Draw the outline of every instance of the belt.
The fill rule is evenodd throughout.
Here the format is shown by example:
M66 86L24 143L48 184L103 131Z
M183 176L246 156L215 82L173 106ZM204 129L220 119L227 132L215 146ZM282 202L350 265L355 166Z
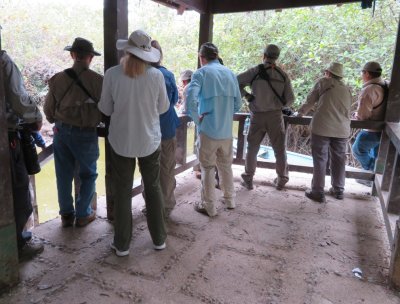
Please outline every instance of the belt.
M75 126L62 122L56 122L55 125L59 127L65 128L78 130L85 131L93 131L93 132L97 130L97 128L95 127L83 127Z

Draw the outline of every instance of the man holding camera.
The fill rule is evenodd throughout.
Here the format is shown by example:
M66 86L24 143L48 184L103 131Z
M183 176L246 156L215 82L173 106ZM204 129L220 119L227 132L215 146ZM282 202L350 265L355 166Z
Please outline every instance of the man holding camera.
M6 110L6 114L8 130L12 187L14 211L19 259L21 261L29 259L43 251L43 244L31 241L31 235L23 232L25 226L33 211L31 202L31 198L29 188L29 178L22 150L21 137L22 123L24 128L33 131L40 131L42 124L42 116L35 102L31 99L26 91L21 73L15 64L5 51L0 51L0 68L2 69L5 94Z
M280 49L275 44L268 44L264 51L263 63L242 73L237 76L242 95L247 99L251 113L251 120L248 138L248 145L245 164L245 171L241 176L243 180L242 185L250 190L253 189L253 177L255 173L257 162L257 155L262 141L266 134L268 134L276 159L276 169L277 177L274 182L278 190L282 190L289 179L286 151L285 132L282 109L291 105L294 101L294 94L290 79L286 73L275 64L280 54ZM251 87L251 94L244 89L247 85Z

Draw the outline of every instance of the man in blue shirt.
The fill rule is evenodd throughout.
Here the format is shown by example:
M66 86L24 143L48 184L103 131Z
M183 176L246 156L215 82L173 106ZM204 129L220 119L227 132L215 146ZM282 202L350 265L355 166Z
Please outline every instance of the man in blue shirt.
M161 63L163 56L162 48L157 40L153 40L151 43L152 46L160 51L161 56L159 62L152 65L162 72L165 80L166 90L170 104L169 109L164 113L160 115L161 143L160 170L160 184L164 199L165 216L168 218L176 204L176 200L174 195L174 191L176 187L176 182L174 169L176 165L176 160L175 155L177 146L176 135L176 130L179 126L180 122L174 107L178 100L178 91L173 73L166 69Z
M199 54L200 63L202 67L196 71L193 75L187 91L187 106L189 114L198 127L199 133L199 140L198 142L199 158L202 174L201 202L195 206L195 210L212 217L217 215L215 204L216 199L215 194L215 166L217 166L221 181L221 188L224 194L224 201L228 209L235 209L232 167L233 154L232 137L232 125L234 113L240 109L242 102L239 88L236 76L227 68L221 64L218 59L218 49L214 44L207 42L200 47Z

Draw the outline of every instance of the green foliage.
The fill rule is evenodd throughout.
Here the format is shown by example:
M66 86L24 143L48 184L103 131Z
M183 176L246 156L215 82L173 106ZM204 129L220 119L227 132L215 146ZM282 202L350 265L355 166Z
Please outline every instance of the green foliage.
M279 45L282 50L279 63L289 74L292 80L296 96L296 106L302 104L317 78L322 76L322 71L333 61L343 62L345 69L345 80L353 89L355 95L361 87L360 70L365 62L374 60L380 62L384 71L384 77L389 78L394 55L393 53L397 30L399 7L394 0L377 2L378 7L373 17L370 10L361 10L359 3L350 4L339 6L329 6L284 10L278 13L273 11L220 15L215 16L215 43L220 47L225 63L238 73L261 62L263 50L266 44L271 43Z
M371 10L361 10L359 3L331 6L282 10L282 12L266 11L220 15L214 16L214 42L219 48L225 64L237 73L241 72L261 62L263 49L267 43L274 43L283 48L279 62L291 77L296 96L296 106L302 103L315 81L330 62L339 61L345 65L345 80L353 89L355 95L361 87L360 70L365 62L375 60L382 64L385 79L390 77L400 8L395 0L377 1L377 8L373 17ZM0 23L3 27L3 46L22 69L30 89L37 95L43 95L46 91L45 82L51 75L71 65L69 53L63 50L66 45L70 45L75 37L80 36L92 41L96 49L103 53L103 0L75 0L63 1L41 0L30 1L22 0L0 0ZM199 16L196 12L186 12L181 16L175 11L148 0L129 0L129 32L139 28L143 29L160 42L164 53L163 64L174 73L177 78L182 70L197 68ZM93 60L92 68L99 72L103 71L103 57L98 57Z

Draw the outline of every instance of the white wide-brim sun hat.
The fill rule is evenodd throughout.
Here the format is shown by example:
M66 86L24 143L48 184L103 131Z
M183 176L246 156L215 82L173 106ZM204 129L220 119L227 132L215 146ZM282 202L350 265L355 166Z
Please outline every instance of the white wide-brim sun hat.
M161 56L160 51L150 45L152 40L148 34L141 30L137 30L132 32L128 40L122 39L118 39L116 44L116 48L130 53L147 62L154 63L159 61Z

